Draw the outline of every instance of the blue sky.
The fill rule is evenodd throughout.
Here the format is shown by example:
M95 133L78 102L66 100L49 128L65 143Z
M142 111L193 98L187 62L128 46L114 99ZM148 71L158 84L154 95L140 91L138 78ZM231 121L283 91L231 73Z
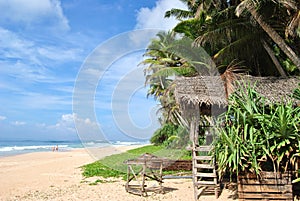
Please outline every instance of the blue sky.
M112 1L92 0L0 0L0 140L15 139L46 140L74 140L78 138L76 128L81 138L101 139L103 137L108 139L126 141L132 138L140 139L149 138L155 126L151 122L156 103L146 99L146 89L140 84L143 82L142 71L137 69L137 65L142 59L143 49L137 50L138 45L120 57L111 61L110 66L89 67L89 62L101 62L101 54L107 50L111 51L123 47L121 42L108 48L105 46L106 42L113 44L124 35L129 35L135 30L154 29L167 30L173 27L176 22L176 19L163 19L164 12L172 7L180 8L184 7L179 0L118 0ZM74 100L74 93L79 92L73 89L86 71L95 77L84 77L86 83L92 81L94 87L92 105L87 102L81 103L89 107L80 109L76 106L78 98ZM134 42L141 43L137 39L144 34L139 32ZM86 89L80 84L80 94ZM136 127L142 135L133 133ZM122 94L123 90L129 89L127 94ZM99 75L99 69L104 71ZM127 127L129 121L133 124ZM102 134L99 138L99 129ZM89 109L92 113L86 113ZM143 40L143 45L147 45Z

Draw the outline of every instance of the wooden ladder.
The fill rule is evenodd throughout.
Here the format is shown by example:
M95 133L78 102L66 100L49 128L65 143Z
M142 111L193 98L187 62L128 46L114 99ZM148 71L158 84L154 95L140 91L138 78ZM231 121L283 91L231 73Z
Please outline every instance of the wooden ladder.
M195 200L199 200L197 199L203 194L215 194L216 198L218 198L220 189L218 182L216 170L215 165L214 157L210 156L209 153L212 147L210 146L194 146L192 150L193 170L193 174L194 194Z

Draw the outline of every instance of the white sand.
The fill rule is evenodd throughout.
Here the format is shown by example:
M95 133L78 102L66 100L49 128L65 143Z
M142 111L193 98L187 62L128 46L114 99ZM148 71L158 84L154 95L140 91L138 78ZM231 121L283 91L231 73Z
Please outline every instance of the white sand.
M92 162L96 160L84 149L75 149L77 150L66 152L47 152L33 153L0 158L0 201L46 200L96 200L105 201L114 200L127 201L158 200L164 200L168 201L175 200L193 200L193 192L192 181L189 179L172 179L164 180L163 186L171 190L164 194L151 194L147 197L142 197L130 194L126 192L124 187L125 181L119 180L114 182L102 183L91 186L88 181L94 182L99 178L90 178L86 180L81 176L81 166ZM97 158L121 152L130 149L137 147L135 146L123 146L116 148L101 148L99 151L100 155ZM230 192L225 189L218 200L234 200L229 198ZM213 195L206 197L201 197L199 200L211 201L216 200Z

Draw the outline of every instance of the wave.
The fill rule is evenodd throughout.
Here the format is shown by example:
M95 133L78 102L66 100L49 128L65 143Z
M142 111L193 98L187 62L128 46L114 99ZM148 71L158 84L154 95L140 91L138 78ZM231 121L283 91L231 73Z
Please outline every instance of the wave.
M0 155L5 155L11 153L25 153L29 152L48 151L52 151L52 148L57 145L60 150L70 150L78 148L82 148L87 147L85 148L96 147L117 146L123 146L138 145L149 144L149 141L102 141L98 140L100 141L77 142L59 141L38 141L40 142L32 141L23 141L17 142L13 141L5 144L2 141L2 146L0 143Z
M52 150L53 146L54 145L31 145L29 146L12 146L0 147L0 152L4 152L17 151L26 151L26 150L28 151L33 150L31 151L38 150ZM71 148L67 145L60 145L59 148L62 148L64 149Z
M115 146L125 146L136 145L140 145L149 144L149 141L85 141L87 142L82 142L83 146L89 148L98 147Z
M112 145L119 145L123 146L122 145L126 146L135 145L140 145L149 144L149 141L117 141L112 143L114 144Z

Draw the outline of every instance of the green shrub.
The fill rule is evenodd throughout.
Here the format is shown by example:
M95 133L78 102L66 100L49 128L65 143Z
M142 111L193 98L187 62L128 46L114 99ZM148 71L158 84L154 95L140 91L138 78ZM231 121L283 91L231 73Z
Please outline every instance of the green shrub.
M154 135L151 137L150 142L155 145L161 145L165 143L165 141L166 141L176 132L177 128L177 126L169 123L162 125L162 127L155 131Z
M298 100L300 100L300 82L298 85L298 88L295 89L293 93L293 97Z
M181 126L175 125L170 123L166 123L168 124L165 124L160 128L156 131L150 140L150 142L154 144L155 145L163 145L170 148L185 148L187 144L189 141L189 135L187 129Z
M294 107L291 102L286 103L272 104L249 86L242 86L239 90L230 96L228 110L221 118L218 129L218 136L214 142L214 152L218 165L220 177L226 172L238 174L241 172L251 172L259 175L260 171L264 170L269 171L278 171L283 172L287 170L294 159L294 155L299 153L299 145L300 137L299 133L300 115L300 107Z

